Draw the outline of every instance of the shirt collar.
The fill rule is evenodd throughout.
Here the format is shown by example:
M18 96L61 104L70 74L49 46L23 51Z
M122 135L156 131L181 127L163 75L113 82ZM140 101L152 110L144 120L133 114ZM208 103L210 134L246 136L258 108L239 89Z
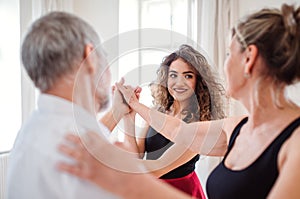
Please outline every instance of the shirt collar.
M103 124L98 121L96 115L93 115L83 108L75 103L57 96L46 94L40 94L39 98L38 99L38 111L47 113L53 113L59 115L68 115L68 117L72 117L75 124L76 130L80 133L84 133L87 131L92 131L97 132L101 135L105 135L106 139L109 135L109 131Z

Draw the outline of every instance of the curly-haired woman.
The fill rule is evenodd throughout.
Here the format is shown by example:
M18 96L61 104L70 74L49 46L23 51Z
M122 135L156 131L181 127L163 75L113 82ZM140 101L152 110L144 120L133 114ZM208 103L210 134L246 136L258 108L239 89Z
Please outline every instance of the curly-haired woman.
M222 107L222 95L224 90L221 84L219 84L206 59L203 55L188 45L181 45L178 50L165 57L157 72L157 79L150 84L155 109L166 114L180 119L188 123L199 121L205 121L224 118L224 113ZM146 125L135 137L126 136L130 143L136 144L136 150L138 151L140 158L144 158L147 160L157 160L144 162L154 175L175 187L197 198L205 198L200 182L195 172L195 164L199 159L199 155L189 150L181 150L178 154L178 146L160 134L150 126ZM132 131L127 128L125 123L125 132Z

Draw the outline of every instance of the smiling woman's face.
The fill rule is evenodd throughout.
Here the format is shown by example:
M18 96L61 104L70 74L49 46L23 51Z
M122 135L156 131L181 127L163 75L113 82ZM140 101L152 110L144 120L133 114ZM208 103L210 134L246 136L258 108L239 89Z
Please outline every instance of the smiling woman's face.
M168 90L174 99L179 102L182 102L190 99L190 98L194 93L196 85L197 78L196 77L195 69L191 66L189 65L180 58L178 58L178 59L172 62L169 68L168 75L168 80L167 87L168 85Z

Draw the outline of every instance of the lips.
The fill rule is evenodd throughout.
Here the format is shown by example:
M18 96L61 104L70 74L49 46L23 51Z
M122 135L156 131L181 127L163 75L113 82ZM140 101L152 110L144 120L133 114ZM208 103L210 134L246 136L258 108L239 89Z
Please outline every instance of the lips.
M189 89L179 88L174 88L173 90L178 93L183 93L187 91Z

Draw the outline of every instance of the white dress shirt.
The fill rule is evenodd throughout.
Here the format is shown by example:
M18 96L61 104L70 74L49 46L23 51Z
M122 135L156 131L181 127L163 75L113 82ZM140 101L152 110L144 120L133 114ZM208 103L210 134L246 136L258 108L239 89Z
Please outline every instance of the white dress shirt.
M58 152L59 143L63 143L64 137L67 133L90 130L103 133L105 136L109 135L109 130L95 119L92 115L82 108L64 99L51 95L41 94L38 101L38 107L23 126L19 132L13 148L9 156L8 179L8 199L94 199L118 198L93 184L63 172L57 170L56 166L61 160L68 161L72 161Z

